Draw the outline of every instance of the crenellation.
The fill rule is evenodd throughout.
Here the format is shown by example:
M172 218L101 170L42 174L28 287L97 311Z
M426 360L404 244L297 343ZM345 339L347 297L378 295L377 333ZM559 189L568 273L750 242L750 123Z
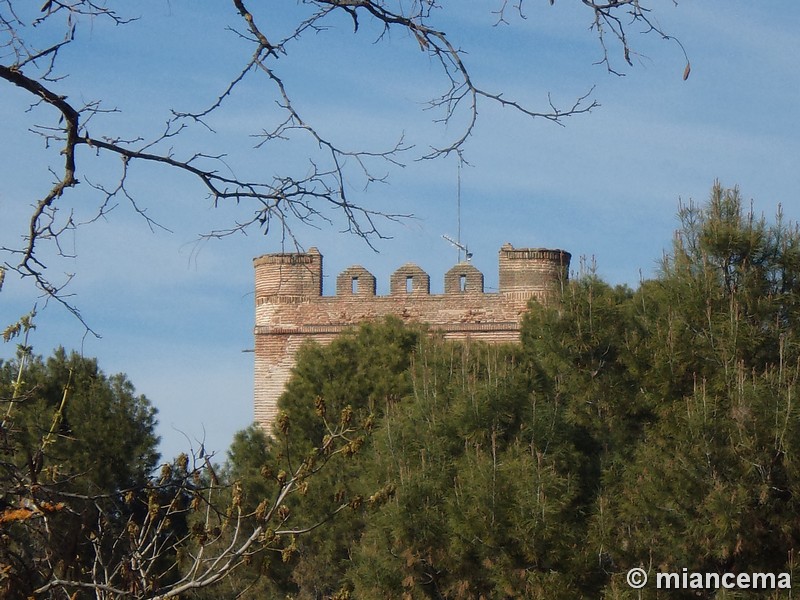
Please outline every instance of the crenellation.
M445 274L444 283L444 294L468 294L473 293L484 294L484 276L475 266L468 262L460 262L452 268Z
M428 274L418 266L412 263L407 263L399 268L391 275L390 282L390 295L404 295L408 294L419 295L426 295L430 294L430 278Z
M374 297L376 294L376 278L366 269L359 265L355 265L346 269L338 275L336 286L336 295L343 298L348 297Z
M350 266L336 277L336 296L322 296L322 254L314 247L306 253L269 254L254 259L256 292L255 353L255 419L268 430L277 415L277 401L290 375L298 348L309 339L326 345L342 332L360 323L394 315L408 322L424 322L448 339L472 339L495 343L518 341L522 318L532 297L543 301L567 279L571 255L563 250L528 248L515 249L507 243L499 251L499 292L485 293L483 274L469 262L458 263L444 275L444 294L430 294L430 276L420 267L411 263L404 264L391 275L389 295L376 296L376 278L361 265Z

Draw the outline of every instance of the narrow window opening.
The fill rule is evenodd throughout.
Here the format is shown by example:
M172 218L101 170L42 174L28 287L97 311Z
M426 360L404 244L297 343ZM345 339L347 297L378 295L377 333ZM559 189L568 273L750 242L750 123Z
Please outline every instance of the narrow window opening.
M459 279L460 291L465 293L466 289L467 279L465 274L461 274Z
M406 279L406 292L410 294L413 290L413 276L407 276Z
M358 277L352 277L351 282L351 293L355 296L358 292Z

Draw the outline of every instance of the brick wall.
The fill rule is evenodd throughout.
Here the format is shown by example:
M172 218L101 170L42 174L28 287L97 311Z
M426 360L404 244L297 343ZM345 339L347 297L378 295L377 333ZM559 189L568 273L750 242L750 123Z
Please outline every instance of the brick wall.
M269 254L254 259L256 296L255 339L255 382L254 405L256 421L268 429L276 416L278 399L290 375L297 350L306 339L328 344L340 332L361 322L394 315L408 322L425 322L451 339L473 339L496 343L518 341L522 316L532 296L544 301L554 288L566 281L571 255L566 251L543 249L516 249L507 243L499 251L499 293L483 293L483 274L470 263L459 263L445 274L445 294L430 295L430 277L418 266L406 263L391 275L389 296L376 296L375 277L361 266L350 267L337 276L336 296L322 296L322 256L315 247L304 253Z

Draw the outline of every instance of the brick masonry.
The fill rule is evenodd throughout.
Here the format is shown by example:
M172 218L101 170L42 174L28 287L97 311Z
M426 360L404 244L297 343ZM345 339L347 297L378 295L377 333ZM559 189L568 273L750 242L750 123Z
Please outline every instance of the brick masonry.
M482 273L468 262L458 263L444 275L444 294L430 294L430 276L415 264L405 264L391 275L389 296L377 296L375 277L361 266L351 266L337 276L335 296L322 296L323 257L315 247L304 253L268 254L255 258L255 379L254 398L255 420L268 430L276 416L277 402L291 373L296 352L303 342L311 340L324 344L330 342L341 332L361 322L394 315L408 322L425 322L449 339L473 339L496 343L518 341L522 317L532 296L544 302L550 293L567 280L571 255L563 250L519 248L506 244L499 250L499 293L484 293Z

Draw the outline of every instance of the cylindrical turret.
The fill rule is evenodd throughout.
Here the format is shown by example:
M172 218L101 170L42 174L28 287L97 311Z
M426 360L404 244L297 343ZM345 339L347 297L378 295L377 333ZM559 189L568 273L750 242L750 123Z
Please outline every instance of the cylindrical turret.
M273 301L278 301L282 298L292 301L303 298L318 297L322 295L322 256L316 247L312 247L305 253L280 253L263 255L254 259L256 305L269 299Z
M542 297L553 290L555 286L560 285L568 279L569 268L571 257L571 253L557 249L529 248L515 249L511 244L507 243L501 247L499 254L499 288L501 293L535 295Z

